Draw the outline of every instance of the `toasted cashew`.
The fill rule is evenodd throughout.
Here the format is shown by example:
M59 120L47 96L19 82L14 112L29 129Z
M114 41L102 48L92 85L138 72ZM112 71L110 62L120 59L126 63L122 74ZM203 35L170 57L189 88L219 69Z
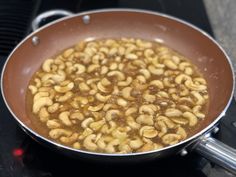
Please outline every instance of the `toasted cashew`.
M141 137L142 136L148 138L153 138L157 136L158 134L158 133L155 129L154 127L150 126L144 126L140 129L139 133Z
M127 132L123 131L122 131L117 128L118 129L116 129L112 131L112 135L113 137L118 139L122 141L126 139L128 135L127 136Z
M183 71L185 70L185 68L190 66L192 65L188 62L181 62L179 65L179 69Z
M160 89L163 89L164 87L163 83L161 82L163 81L158 80L154 80L150 82L149 85L153 85Z
M98 64L92 64L88 66L87 71L89 73L91 73L95 71L99 68L100 68L100 65Z
M46 108L44 107L42 107L39 112L39 117L41 122L46 122L48 120L50 115L49 114Z
M163 148L163 145L155 143L148 143L144 145L139 149L138 148L138 152L145 152L157 149Z
M174 70L175 70L179 67L171 60L167 59L163 61L163 63L166 67L167 65L167 68Z
M178 117L182 115L182 112L180 110L173 108L168 108L167 110L166 108L165 115L165 116L170 117Z
M90 134L92 135L89 135L85 138L83 142L83 146L87 149L91 151L95 151L98 147L94 142L96 138L96 135L94 134Z
M179 135L181 135L181 138L184 139L187 137L187 133L186 133L185 129L180 126L176 129L178 130L175 132Z
M34 114L38 113L41 108L45 106L49 106L53 104L52 100L48 97L40 97L40 98L34 101L33 106L33 113L36 113Z
M129 142L129 146L133 149L135 150L138 149L143 145L143 141L139 138L138 137L133 140L130 140Z
M117 100L117 104L120 106L125 107L128 105L128 102L122 98L118 98Z
M190 80L191 81L192 80L191 77L185 74L181 74L179 75L175 78L175 82L178 84L180 84L185 81Z
M28 88L31 92L32 95L36 94L38 90L38 88L37 87L33 85L29 85Z
M101 84L106 87L107 86L111 85L111 83L107 78L103 78L101 81Z
M40 92L42 91L39 92L34 95L33 102L37 101L39 98L45 97L49 97L49 92Z
M49 129L54 129L62 127L61 126L61 125L57 119L50 119L52 120L48 120L46 124Z
M131 101L135 99L135 98L131 96L132 87L126 87L124 88L123 88L121 92L122 92L122 96L126 99Z
M181 135L177 134L176 134L171 133L167 134L162 137L162 141L164 144L171 145L178 143L181 138Z
M77 139L78 137L78 133L73 133L72 135L68 137L62 136L60 139L61 142L65 144L70 144L74 143Z
M138 59L138 56L137 55L132 53L129 53L125 55L125 58L132 60Z
M70 119L69 118L70 112L69 111L65 111L60 113L58 118L59 118L64 125L68 126L72 126L72 123Z
M98 90L104 93L106 93L110 92L108 88L104 87L101 83L102 82L98 82L97 86Z
M141 69L138 71L142 74L144 74L142 75L146 78L144 79L149 79L151 76L151 74L149 70L145 69Z
M94 122L90 123L90 125L89 125L92 130L97 131L106 123L105 120L101 119L103 120L101 120Z
M54 62L54 60L52 59L48 59L44 61L42 67L43 71L46 72L50 72L51 70L51 66Z
M151 95L149 92L145 92L142 97L143 97L144 100L150 103L152 103L156 100L156 96L155 95Z
M125 112L125 116L129 116L135 113L137 113L138 109L135 107L132 107L128 108Z
M160 137L161 137L166 134L168 130L166 124L162 121L158 121L155 123L155 127L158 128L156 129L161 131L158 133L159 138Z
M109 125L107 124L103 125L103 127L101 129L101 133L108 134L110 134L114 129L115 131L115 129L117 126L115 122L113 121L109 121Z
M73 133L69 130L58 128L50 130L49 135L52 139L57 139L62 136L71 136L72 134Z
M147 105L144 105L140 106L139 111L140 114L147 113L150 115L154 115L155 111L157 111L157 107L155 105L151 104Z
M193 113L189 112L184 112L183 115L183 117L188 119L189 123L189 126L195 126L196 125L198 121L197 118Z
M126 119L126 123L129 124L127 125L133 129L138 129L142 126L138 123L134 121L136 120L131 116L128 116Z
M57 111L59 108L60 104L59 103L55 103L50 106L48 106L48 111L49 113L53 113Z
M89 91L90 89L88 85L85 83L83 82L79 84L79 87L80 91L85 92Z
M185 86L191 90L198 91L203 91L207 89L207 86L205 85L197 85L192 82L192 80L186 80L185 82Z
M61 102L65 102L71 98L72 98L73 94L74 93L70 91L68 92L67 92L63 95L58 97L56 100L56 101Z
M170 79L167 77L163 79L163 83L165 87L169 87L170 88L175 87L175 84L173 83L171 83Z
M84 116L81 112L75 112L70 114L70 119L74 120L77 119L75 120L80 120L80 121L84 120L85 117Z
M119 71L114 70L116 71L111 71L107 73L107 76L111 77L112 76L116 76L116 78L120 81L125 80L125 76L124 73L123 73Z
M119 86L127 86L131 84L133 80L132 77L128 76L126 80L124 81L120 81L116 84Z
M176 123L181 125L185 125L188 124L189 121L184 118L179 118L171 117L171 120Z
M115 140L110 141L107 145L105 149L106 152L109 153L115 153L116 151L115 147L119 145L120 143L118 139L113 139Z
M98 111L102 109L104 106L104 104L102 103L100 104L99 104L95 106L89 106L88 109L89 111L93 111L94 113L94 111Z
M107 73L109 69L107 68L109 67L103 66L101 68L100 74L103 75Z
M119 117L121 114L122 113L118 110L113 109L109 110L106 112L106 113L105 117L107 121L109 121L115 118L115 117Z
M161 68L156 68L155 66L151 65L150 66L149 64L148 69L152 74L157 75L162 75L164 72L165 71Z
M76 142L71 146L76 149L81 149L81 144L79 142Z
M154 124L153 117L152 115L145 115L141 114L143 115L139 115L136 120L137 122L137 123L141 124L152 125Z
M92 117L88 117L90 118L87 118L81 122L81 127L85 129L88 128L91 123L95 121L94 120Z
M110 99L111 95L104 96L99 93L98 92L95 96L97 100L101 101L102 102L106 102Z
M158 121L162 121L166 124L168 128L174 128L175 126L174 122L170 119L167 117L163 116L159 116L155 119Z
M57 86L59 85L54 86L54 88L57 92L61 93L65 93L73 89L74 88L74 84L75 83L71 82L69 83L65 86Z
M191 93L194 97L196 100L195 104L196 103L198 105L203 105L205 103L205 99L204 98L199 92L195 91L191 91Z
M86 128L78 138L80 140L82 140L86 137L92 134L93 132L94 131L89 128Z
M204 114L200 112L201 108L201 107L202 106L198 105L194 107L193 108L193 113L199 118L204 119L205 118L205 114Z

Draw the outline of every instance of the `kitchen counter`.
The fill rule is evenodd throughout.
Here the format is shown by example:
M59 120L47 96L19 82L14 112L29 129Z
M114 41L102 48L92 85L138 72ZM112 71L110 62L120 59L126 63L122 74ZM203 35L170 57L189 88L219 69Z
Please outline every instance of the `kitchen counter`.
M234 69L236 72L236 1L234 0L223 0L225 1L219 0L204 0L204 1L210 21L215 35L216 39L226 51L234 65Z

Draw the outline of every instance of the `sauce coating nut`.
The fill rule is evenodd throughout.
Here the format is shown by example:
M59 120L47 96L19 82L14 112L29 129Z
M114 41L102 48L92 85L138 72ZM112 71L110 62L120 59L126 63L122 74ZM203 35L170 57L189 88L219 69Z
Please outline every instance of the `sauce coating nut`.
M158 134L157 130L155 130L155 128L151 126L144 126L140 129L139 133L141 137L142 136L148 138L153 138L157 136Z

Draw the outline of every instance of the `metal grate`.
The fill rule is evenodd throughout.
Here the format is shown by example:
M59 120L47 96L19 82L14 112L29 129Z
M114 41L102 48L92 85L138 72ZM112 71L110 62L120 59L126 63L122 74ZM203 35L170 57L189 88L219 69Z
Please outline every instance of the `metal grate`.
M4 0L0 1L0 56L7 56L13 49L26 35L29 32L30 28L30 24L34 16L40 2L37 0L10 0L6 1Z

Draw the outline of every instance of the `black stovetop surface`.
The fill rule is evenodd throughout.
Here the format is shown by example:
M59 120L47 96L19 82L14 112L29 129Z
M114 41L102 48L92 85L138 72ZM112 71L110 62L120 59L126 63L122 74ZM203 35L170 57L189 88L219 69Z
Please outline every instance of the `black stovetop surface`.
M67 176L80 176L84 175L89 176L93 175L100 176L149 176L202 177L227 177L234 176L195 153L191 153L185 157L177 156L173 156L163 159L155 160L150 162L130 164L96 163L91 161L85 161L66 157L40 145L34 141L21 130L14 119L10 114L0 95L0 177L44 177ZM46 0L41 2L37 13L50 9L61 8L77 12L83 11L91 9L115 7L120 7L137 8L151 10L170 14L185 20L201 28L213 36L212 30L207 17L203 2L200 0L191 1L187 0L96 0L82 0L78 1L74 0L67 1L63 0ZM216 137L236 149L236 143L235 139L236 131L236 108L236 104L233 100L230 106L220 123L220 130ZM0 67L1 69L5 60L0 58Z

